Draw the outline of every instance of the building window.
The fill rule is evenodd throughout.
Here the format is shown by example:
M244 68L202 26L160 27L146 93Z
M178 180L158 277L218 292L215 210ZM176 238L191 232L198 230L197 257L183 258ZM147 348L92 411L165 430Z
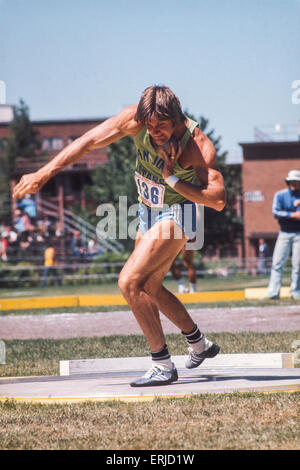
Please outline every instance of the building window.
M42 141L42 150L50 150L48 151L55 150L61 150L63 147L63 138L57 137L51 137L49 138L44 138Z
M244 198L245 202L259 202L264 201L264 196L260 190L256 190L254 191L246 191L244 194Z
M78 136L69 136L67 139L67 144L70 144L78 138Z

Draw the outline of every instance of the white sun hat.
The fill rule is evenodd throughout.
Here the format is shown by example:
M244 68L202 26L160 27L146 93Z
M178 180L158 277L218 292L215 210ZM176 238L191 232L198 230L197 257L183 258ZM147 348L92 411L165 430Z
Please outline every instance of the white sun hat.
M300 181L300 171L298 170L293 170L289 171L287 178L286 176L286 181Z

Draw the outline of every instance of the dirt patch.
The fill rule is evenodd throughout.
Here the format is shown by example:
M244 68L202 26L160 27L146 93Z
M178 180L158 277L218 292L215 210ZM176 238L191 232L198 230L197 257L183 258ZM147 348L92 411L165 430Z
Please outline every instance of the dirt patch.
M21 315L0 317L0 339L26 339L49 338L57 339L62 338L100 336L138 334L143 334L134 317L133 313L129 311L117 311L115 312L85 313L67 313L43 315ZM300 306L271 306L268 307L207 308L189 309L189 313L202 331L206 333L213 332L230 332L253 331L261 332L280 331L289 331L300 330ZM162 314L161 319L165 333L179 333L178 329Z

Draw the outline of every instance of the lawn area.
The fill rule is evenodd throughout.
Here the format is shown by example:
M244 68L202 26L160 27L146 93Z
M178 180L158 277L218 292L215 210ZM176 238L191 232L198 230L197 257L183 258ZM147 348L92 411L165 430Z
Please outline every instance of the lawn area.
M60 286L32 287L0 288L0 298L6 298L54 296L77 295L119 295L121 294L117 281L104 283L94 284L84 284ZM205 277L199 278L197 284L199 293L200 291L237 290L252 287L267 287L269 279L269 277L255 277L241 274L231 276L227 278ZM173 292L177 292L177 282L171 278L166 278L164 285ZM282 286L288 286L290 281L289 276L284 276Z
M259 393L239 393L212 395L208 394L181 398L156 399L152 402L125 403L121 402L89 402L66 404L38 404L18 402L12 399L0 403L0 449L37 450L95 450L153 450L244 449L297 450L300 445L299 420L300 392L267 394ZM90 338L74 338L62 340L44 340L6 341L7 352L6 365L0 366L1 376L32 375L57 375L59 360L92 357L115 357L118 350L118 356L149 355L148 347L143 335L130 335ZM219 343L223 353L272 352L290 352L293 340L299 338L299 331L279 333L210 333L210 339ZM186 354L186 344L181 334L166 335L171 354Z
M88 402L77 404L41 404L19 403L10 400L0 404L0 449L37 450L133 450L209 450L213 449L226 450L298 450L300 445L299 420L299 404L300 392L271 394L244 394L200 395L187 398L157 399L153 402L135 403L107 402ZM98 457L98 464L103 462L101 452Z

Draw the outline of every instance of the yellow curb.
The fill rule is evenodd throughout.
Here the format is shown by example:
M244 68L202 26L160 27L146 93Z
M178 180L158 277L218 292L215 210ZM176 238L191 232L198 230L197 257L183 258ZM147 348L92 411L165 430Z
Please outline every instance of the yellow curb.
M66 296L62 297L35 297L29 298L7 299L0 299L0 310L4 310L37 309L45 308L68 307L78 307L78 296Z
M90 306L110 306L127 305L126 301L122 295L81 295L77 296L45 297L22 298L14 299L0 299L0 310L40 309L47 308L67 307ZM245 300L245 295L244 290L238 290L234 291L214 291L180 294L175 294L182 302L187 303L216 302L217 301L230 301Z
M92 306L119 305L128 305L126 301L122 295L80 295L82 296L78 296L78 306Z
M40 297L9 299L0 299L0 311L11 310L22 310L64 307L76 307L80 306L84 307L93 306L117 306L128 305L126 301L122 295L73 295L71 296L45 297ZM267 297L268 288L246 288L242 290L224 291L211 291L180 294L174 294L184 303L218 302L223 301L228 302L232 301L255 300L260 300ZM281 287L280 294L280 298L290 298L290 287Z
M224 301L230 301L245 300L244 290L237 290L235 291L214 291L200 292L189 294L191 293L181 294L175 294L182 302L187 303L194 303Z
M255 300L266 298L268 294L268 288L246 288L245 291L245 299L250 300L254 299ZM280 297L283 298L289 298L290 296L290 287L282 287L280 290Z

